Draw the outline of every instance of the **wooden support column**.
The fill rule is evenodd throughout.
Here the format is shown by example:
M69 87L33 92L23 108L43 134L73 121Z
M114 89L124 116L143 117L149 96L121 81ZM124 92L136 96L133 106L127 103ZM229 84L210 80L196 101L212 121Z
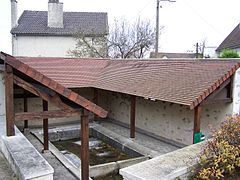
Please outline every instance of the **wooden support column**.
M135 120L136 106L136 96L131 96L131 103L130 118L130 138L135 138Z
M89 122L88 111L84 109L82 114L81 117L81 180L88 180L89 178Z
M13 70L11 66L7 65L6 64L5 75L5 89L6 107L6 120L7 136L13 136L15 135L14 124L14 101L13 84Z
M94 88L94 95L93 100L96 105L98 105L98 89ZM98 117L95 113L94 115L94 120L97 120L98 118Z
M24 112L28 112L28 106L27 97L27 93L24 89ZM24 120L24 129L28 129L28 120Z
M43 121L43 128L44 142L44 148L43 153L45 150L49 150L48 135L48 118L44 118ZM44 100L42 101L43 111L48 111L48 102Z
M194 109L194 122L193 137L193 143L194 141L194 135L195 133L199 133L200 131L200 124L201 120L200 122L201 111L202 107L198 105L198 107L197 105Z

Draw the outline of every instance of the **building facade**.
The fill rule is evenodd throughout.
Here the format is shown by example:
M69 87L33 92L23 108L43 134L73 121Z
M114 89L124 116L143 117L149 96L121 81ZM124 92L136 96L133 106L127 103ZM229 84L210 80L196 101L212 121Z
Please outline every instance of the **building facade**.
M12 36L12 54L15 56L47 57L65 57L69 56L68 51L74 49L76 45L76 36L80 33L90 42L97 38L106 39L108 32L108 20L107 13L95 12L63 12L63 3L61 3L57 0L49 0L48 5L48 11L24 11L17 21L17 0L12 0L11 3L12 17L11 15L12 24L12 28L11 32Z

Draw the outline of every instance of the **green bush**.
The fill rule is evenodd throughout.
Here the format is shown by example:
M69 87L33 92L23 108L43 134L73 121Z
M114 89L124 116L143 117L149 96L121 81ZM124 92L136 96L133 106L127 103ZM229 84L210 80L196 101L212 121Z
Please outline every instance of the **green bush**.
M220 53L219 58L239 58L240 57L237 51L229 49L226 49L224 50Z
M208 141L206 146L201 154L199 158L199 163L194 172L194 176L190 179L239 179L240 177L240 116L236 116L232 117L228 117L226 121L222 123L220 129L214 132L212 139Z

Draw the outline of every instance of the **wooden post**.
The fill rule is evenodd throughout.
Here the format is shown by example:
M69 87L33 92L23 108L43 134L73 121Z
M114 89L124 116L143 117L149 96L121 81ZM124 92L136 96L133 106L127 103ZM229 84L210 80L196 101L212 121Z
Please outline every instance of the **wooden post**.
M94 88L94 96L93 100L96 105L98 105L98 89ZM94 115L94 120L97 120L98 118L98 117L95 113Z
M194 135L195 133L199 133L200 131L200 122L201 108L202 110L201 106L196 106L194 109L194 123L193 138L193 143L194 141Z
M81 180L88 180L89 178L89 125L88 112L87 110L83 110L83 112L81 116Z
M27 93L24 89L24 112L28 112L28 105L27 98L27 94L25 93ZM24 129L28 129L28 120L24 120Z
M46 118L47 119L43 119L43 127L44 141L44 150L42 151L49 150L48 135L48 119ZM42 101L43 111L48 111L48 102L44 100Z
M130 138L135 138L135 118L136 104L136 96L131 96L131 103L130 118Z
M11 66L7 65L6 64L5 75L5 89L6 107L6 120L7 136L13 136L15 135L14 124L14 100L13 83L13 70Z

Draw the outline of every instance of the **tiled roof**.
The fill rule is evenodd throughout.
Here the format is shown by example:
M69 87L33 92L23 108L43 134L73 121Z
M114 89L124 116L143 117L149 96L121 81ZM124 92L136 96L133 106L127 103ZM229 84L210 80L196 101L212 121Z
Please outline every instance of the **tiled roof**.
M51 28L47 26L47 21L48 15L47 11L24 11L18 21L18 25L17 27L12 29L11 32L12 34L31 35L43 35L66 36L71 36L75 34L75 33L79 31L87 35L104 35L108 34L108 20L107 13L93 12L64 12L63 17L64 28Z
M36 69L32 66L30 66L18 60L14 57L1 52L0 54L1 56L0 61L4 56L3 61L4 59L5 63L11 66L18 71L24 74L30 78L51 89L56 92L70 101L75 103L101 117L105 118L107 115L107 111L106 111L102 108L88 100L61 84L61 82L51 78L52 77L48 76L44 73L42 73Z
M240 24L238 24L234 29L224 40L219 46L219 47L215 50L219 52L220 51L224 49L239 48L240 46Z
M17 58L22 62L26 63L48 77L49 77L69 88L86 87L93 87L118 92L134 95L142 97L171 102L190 106L190 108L194 108L226 80L231 77L236 70L240 65L239 61L217 60L164 60L111 60L107 59L103 60L97 59L44 58Z

